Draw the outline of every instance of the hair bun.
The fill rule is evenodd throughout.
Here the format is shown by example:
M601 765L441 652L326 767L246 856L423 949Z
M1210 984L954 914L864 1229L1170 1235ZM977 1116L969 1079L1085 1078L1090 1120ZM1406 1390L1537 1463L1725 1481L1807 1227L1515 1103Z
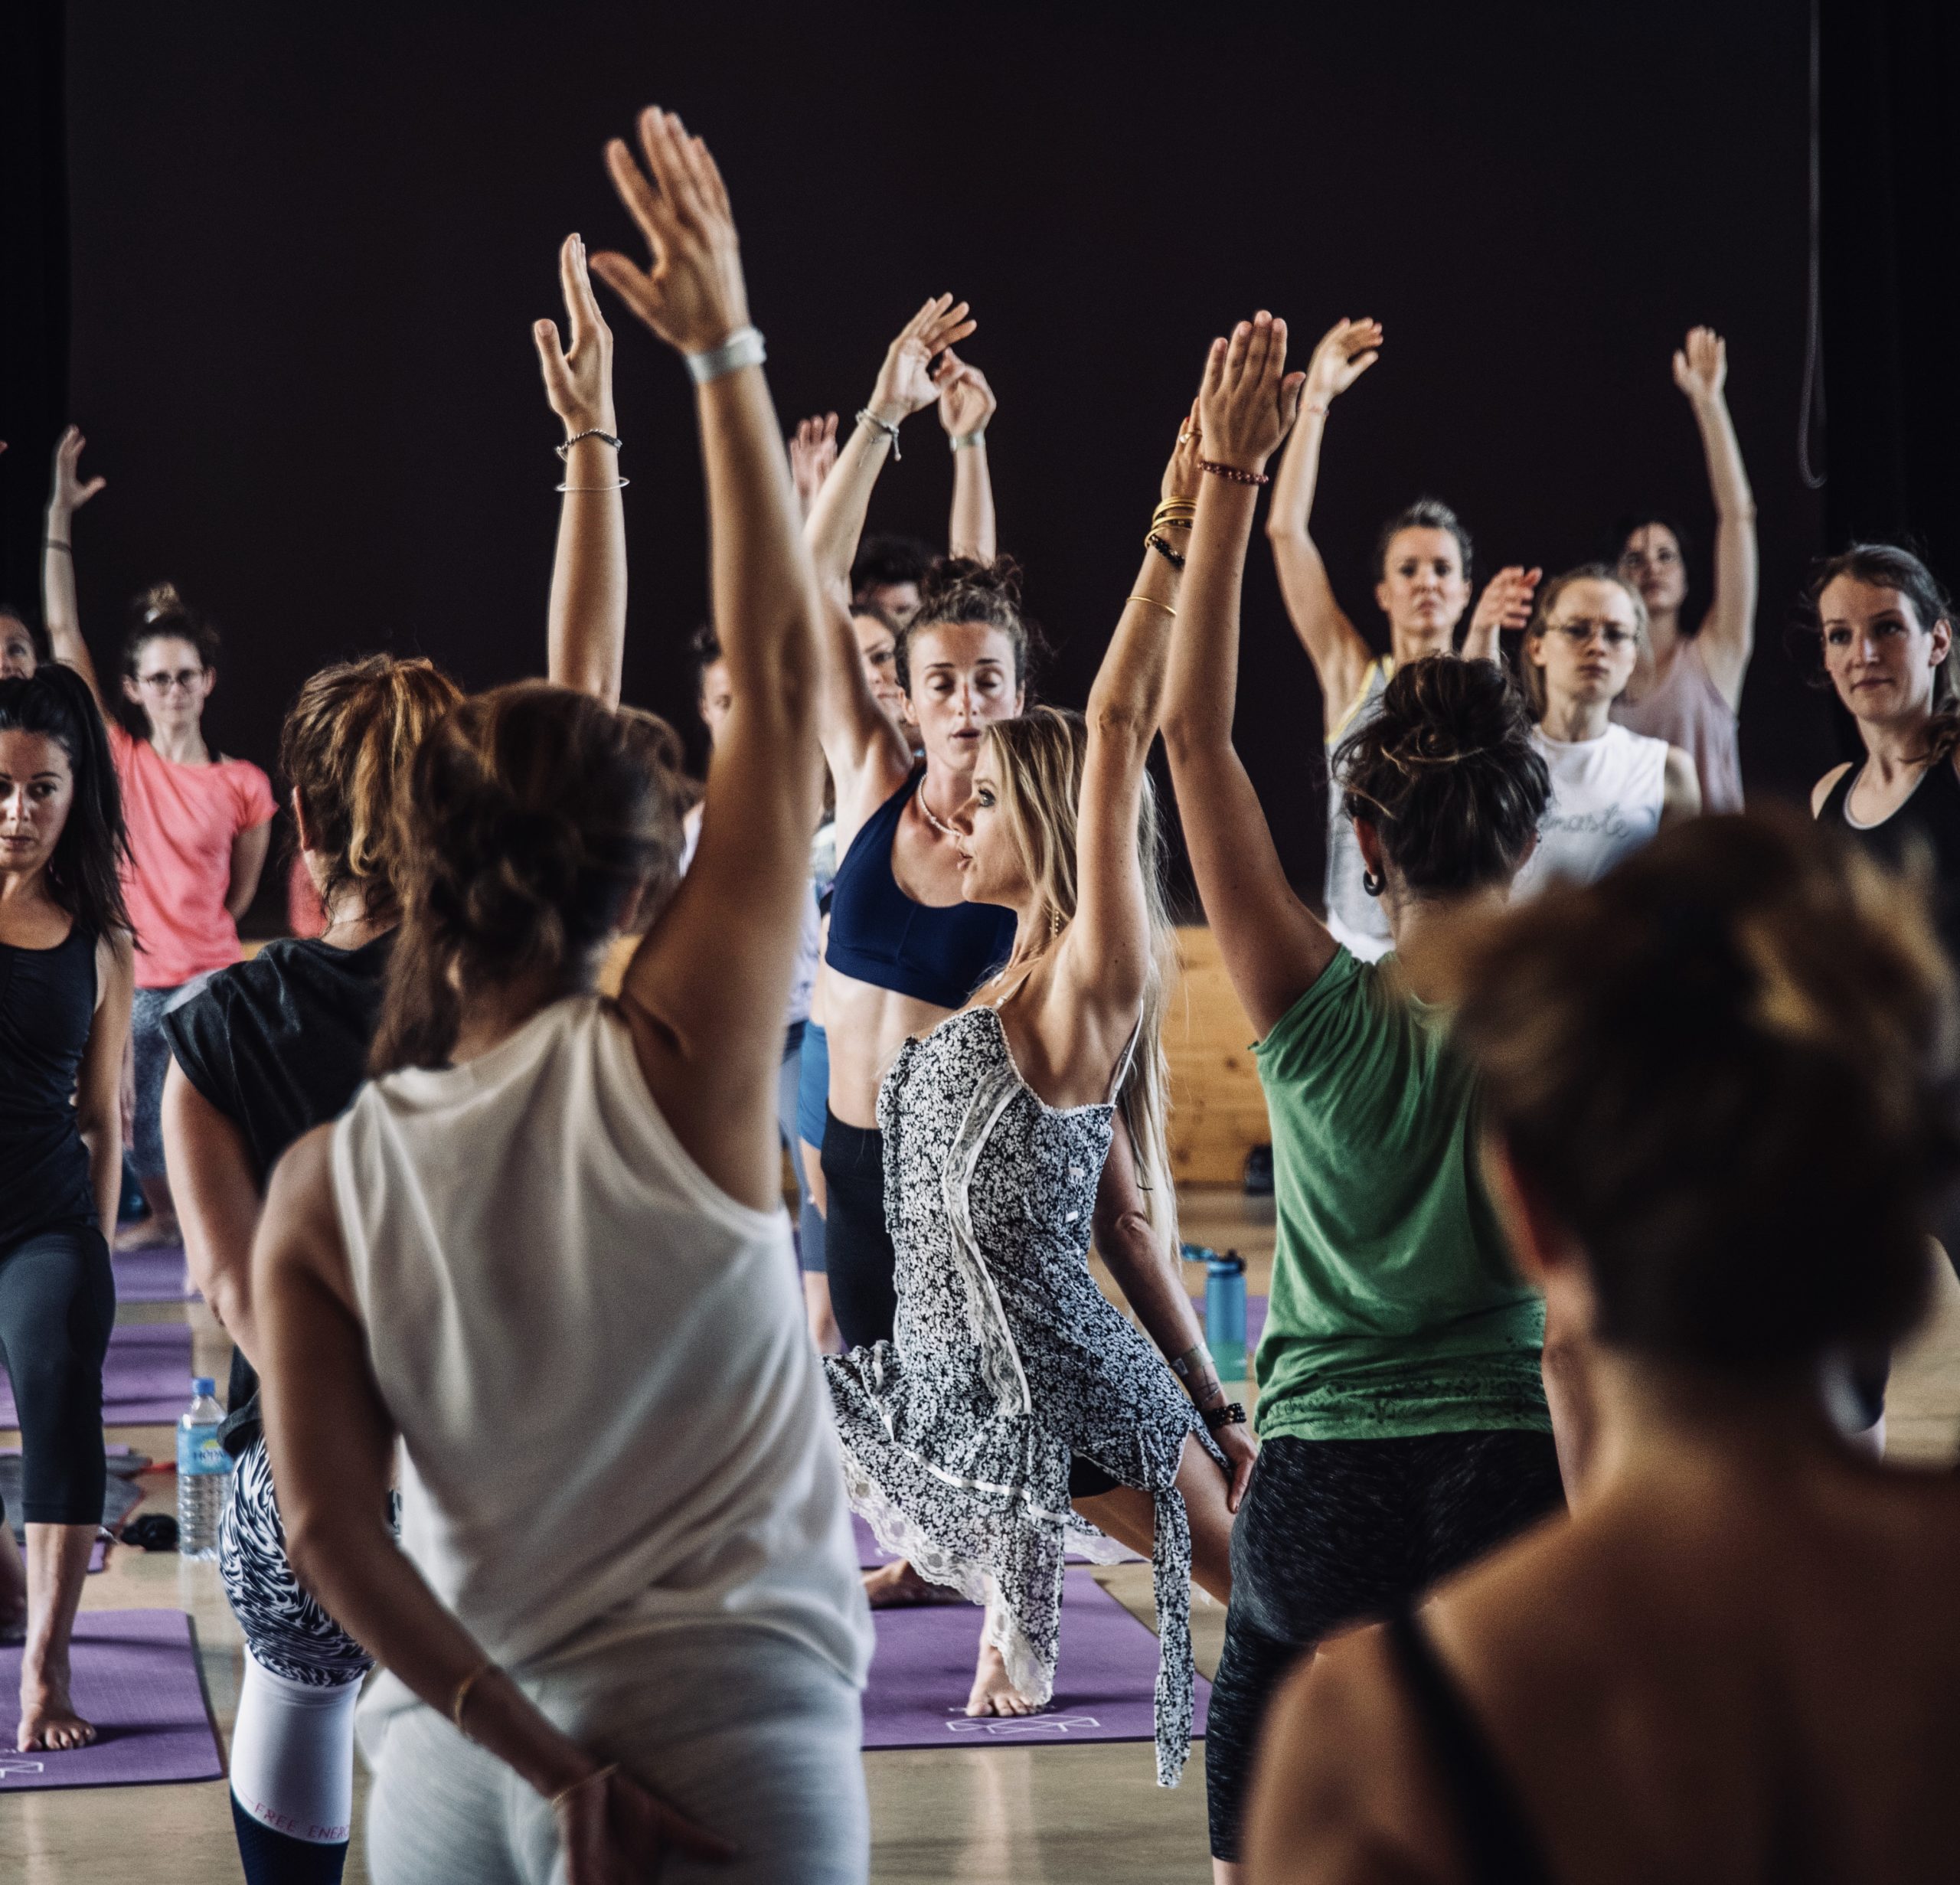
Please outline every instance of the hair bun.
M145 623L152 622L165 617L182 616L189 613L186 604L175 583L165 580L152 585L142 593L137 600L137 613Z

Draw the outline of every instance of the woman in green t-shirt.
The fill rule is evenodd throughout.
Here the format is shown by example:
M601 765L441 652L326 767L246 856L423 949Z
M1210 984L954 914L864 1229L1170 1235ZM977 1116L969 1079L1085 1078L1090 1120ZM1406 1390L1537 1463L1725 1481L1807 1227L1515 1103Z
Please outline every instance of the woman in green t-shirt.
M1478 1174L1472 1083L1446 1037L1457 921L1501 897L1534 841L1550 788L1522 702L1495 665L1431 658L1403 667L1383 691L1380 710L1339 750L1338 776L1365 864L1396 946L1381 964L1365 964L1341 947L1288 884L1258 798L1232 743L1240 578L1256 497L1256 467L1207 466L1173 640L1164 731L1192 867L1229 975L1262 1038L1256 1050L1272 1125L1278 1232L1270 1315L1259 1353L1261 1455L1234 1530L1233 1596L1210 1717L1207 1761L1213 1851L1221 1881L1236 1877L1240 1807L1264 1704L1288 1667L1333 1629L1391 1606L1558 1506L1562 1495L1540 1375L1543 1305L1516 1275Z

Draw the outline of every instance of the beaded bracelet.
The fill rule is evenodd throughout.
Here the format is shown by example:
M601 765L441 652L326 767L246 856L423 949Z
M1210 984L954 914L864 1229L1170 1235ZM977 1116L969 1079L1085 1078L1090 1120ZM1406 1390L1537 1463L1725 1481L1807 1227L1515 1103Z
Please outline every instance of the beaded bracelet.
M1219 476L1230 482L1253 486L1263 485L1270 482L1269 475L1262 472L1254 472L1213 461L1200 459L1197 466L1201 472Z
M1228 1402L1214 1408L1200 1410L1200 1416L1209 1431L1214 1433L1226 1426L1245 1424L1248 1419L1243 1404L1237 1402Z
M1186 567L1187 560L1184 554L1175 550L1153 530L1145 537L1145 547L1155 551L1165 558L1174 567L1181 571Z

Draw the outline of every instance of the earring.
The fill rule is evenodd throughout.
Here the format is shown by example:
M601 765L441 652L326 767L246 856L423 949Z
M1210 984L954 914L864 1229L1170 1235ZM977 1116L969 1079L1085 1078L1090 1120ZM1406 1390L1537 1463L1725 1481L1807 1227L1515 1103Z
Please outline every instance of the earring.
M1361 880L1364 892L1371 897L1380 898L1385 888L1385 880L1374 872L1364 869Z
M1063 927L1063 919L1059 910L1051 907L1050 918L1050 930L1051 939L1058 937Z

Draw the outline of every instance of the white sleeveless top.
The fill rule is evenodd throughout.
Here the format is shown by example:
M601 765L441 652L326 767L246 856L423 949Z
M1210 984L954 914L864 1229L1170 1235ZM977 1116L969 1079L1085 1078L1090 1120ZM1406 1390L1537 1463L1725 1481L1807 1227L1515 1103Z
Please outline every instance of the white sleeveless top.
M1538 846L1514 883L1514 897L1527 897L1553 881L1592 882L1622 857L1651 839L1658 831L1664 794L1668 742L1631 732L1615 722L1599 739L1581 742L1556 741L1534 727L1532 739L1551 773L1551 799L1541 824Z
M796 1640L861 1686L873 1642L845 1504L840 1450L805 1318L786 1215L748 1209L715 1187L678 1144L648 1092L626 1023L611 1002L583 995L554 1002L491 1051L455 1068L402 1070L364 1086L332 1136L334 1190L376 1380L401 1436L401 1545L434 1591L498 1661L518 1673L621 1637L716 1625L764 1629ZM367 1709L389 1713L413 1699L387 1678Z

